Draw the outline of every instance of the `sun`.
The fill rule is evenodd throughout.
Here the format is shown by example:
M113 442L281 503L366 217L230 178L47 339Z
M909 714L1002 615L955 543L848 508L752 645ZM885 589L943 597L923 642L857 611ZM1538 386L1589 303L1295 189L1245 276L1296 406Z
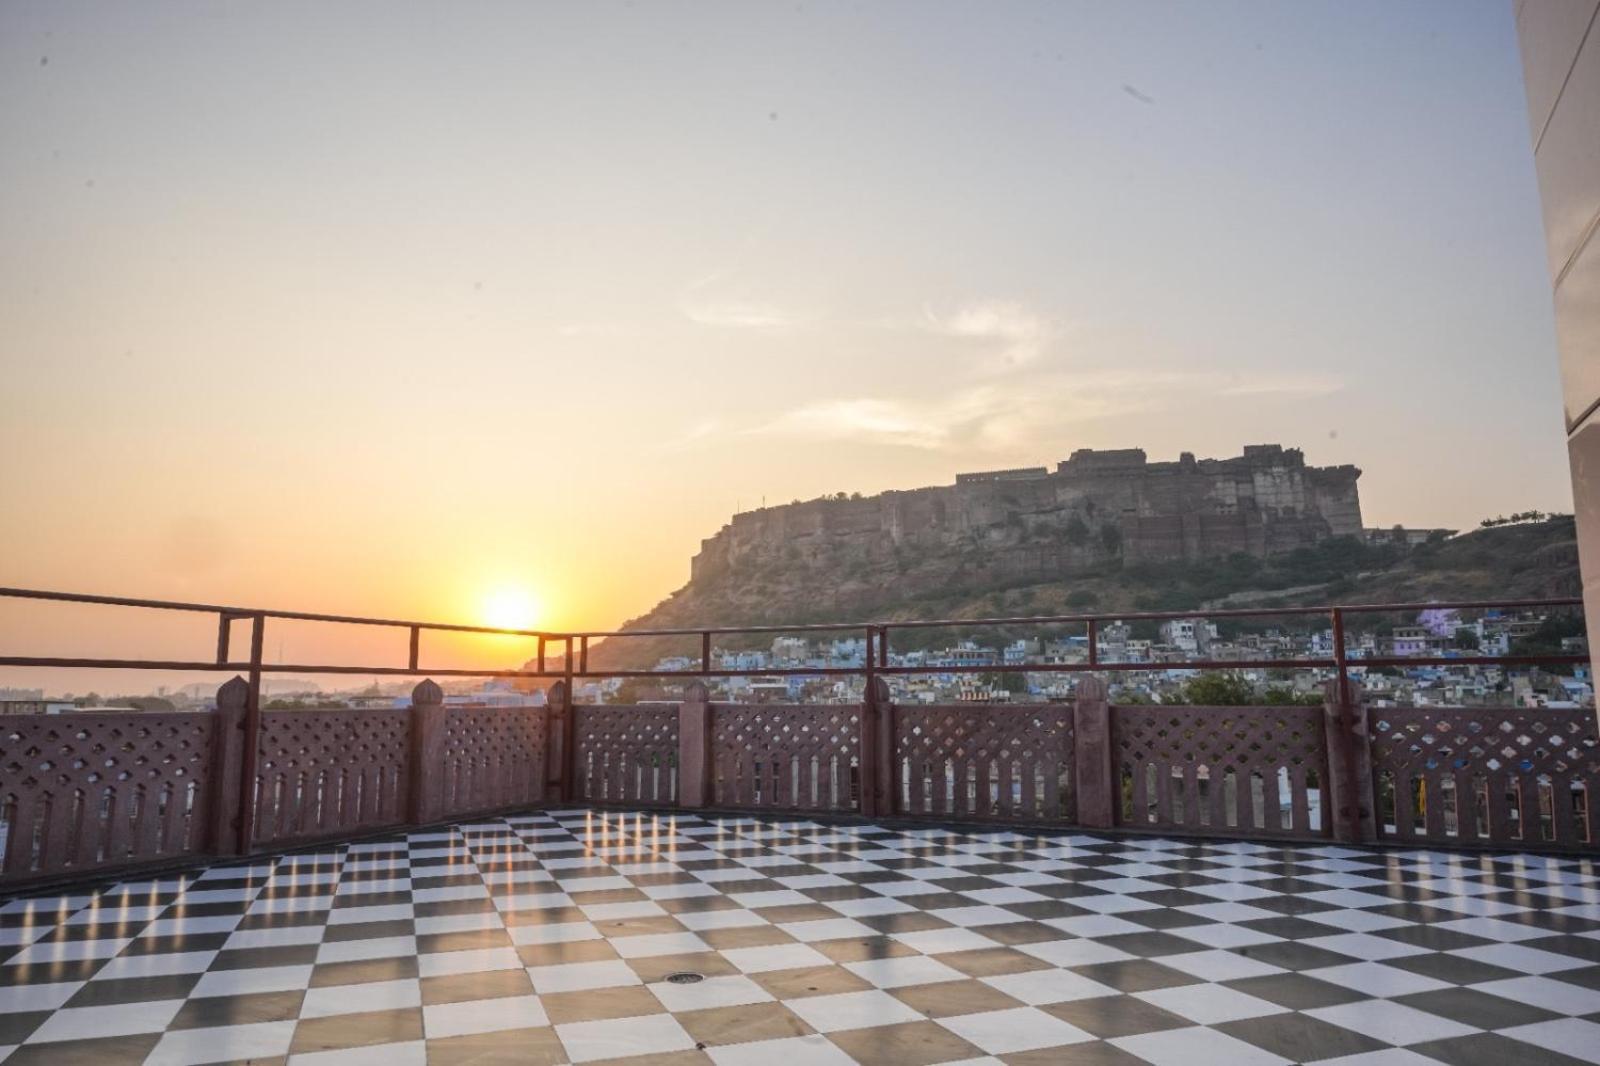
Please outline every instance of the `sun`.
M524 588L513 586L503 586L493 590L485 597L483 605L483 616L486 626L504 629L529 629L535 626L540 616L540 605L534 596Z

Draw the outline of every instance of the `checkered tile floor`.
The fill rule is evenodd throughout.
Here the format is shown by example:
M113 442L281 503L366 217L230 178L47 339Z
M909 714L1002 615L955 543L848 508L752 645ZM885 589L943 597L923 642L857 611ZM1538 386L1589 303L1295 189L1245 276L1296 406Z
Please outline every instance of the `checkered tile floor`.
M335 1064L635 1062L775 1066L839 1063L1098 1063L1213 1064L1600 1063L1600 877L1592 861L1047 834L577 811L534 814L208 869L197 876L122 884L92 895L17 900L0 907L0 1060L13 1064L274 1062ZM665 982L677 970L704 974L699 984Z

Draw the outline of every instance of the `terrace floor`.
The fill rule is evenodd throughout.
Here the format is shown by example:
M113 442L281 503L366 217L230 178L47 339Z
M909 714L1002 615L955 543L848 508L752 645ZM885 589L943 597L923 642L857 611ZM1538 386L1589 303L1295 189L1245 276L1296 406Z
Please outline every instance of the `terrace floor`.
M196 875L13 902L0 907L0 1060L12 1064L381 1063L593 1062L754 1064L1083 1063L1229 1064L1333 1062L1346 1064L1600 1062L1600 876L1591 860L1024 832L578 811L538 813L210 868ZM697 984L665 981L680 970L705 975Z

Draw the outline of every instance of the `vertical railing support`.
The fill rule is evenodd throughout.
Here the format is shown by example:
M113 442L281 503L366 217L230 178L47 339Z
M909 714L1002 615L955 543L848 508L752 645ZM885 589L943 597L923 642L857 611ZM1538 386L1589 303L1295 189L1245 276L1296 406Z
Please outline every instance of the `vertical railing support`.
M1116 824L1117 784L1113 769L1110 713L1105 682L1097 676L1083 676L1077 683L1073 728L1074 765L1077 824L1087 828L1111 828Z
M546 731L546 758L547 770L545 794L547 798L570 803L575 797L575 783L572 778L575 761L571 748L576 733L569 728L574 717L570 698L571 688L567 681L561 680L551 685L547 692Z
M875 676L871 683L875 691L877 734L876 752L877 762L876 779L878 816L891 817L899 813L900 781L896 751L897 712L887 680L881 676Z
M249 683L242 677L236 676L219 687L214 728L210 798L210 850L220 857L239 854L242 793L241 785L246 715L249 698Z
M860 749L858 759L859 812L864 817L877 817L880 809L881 785L879 779L879 750L880 743L878 678L875 653L875 628L867 627L864 662L864 687L860 726Z
M255 838L256 797L256 781L260 742L261 694L265 614L252 614L250 656L240 766L237 854L248 854Z
M684 700L678 707L678 805L691 809L709 806L714 796L713 765L711 746L711 720L712 708L707 687L698 681L687 685Z
M443 762L444 720L446 710L442 688L430 679L424 679L414 687L409 715L410 737L409 791L408 818L413 825L426 825L442 820L445 814L447 778Z
M1359 844L1376 842L1377 838L1368 716L1360 685L1342 676L1326 683L1324 691L1325 731L1328 762L1328 781L1325 789L1327 813L1334 839L1341 842Z

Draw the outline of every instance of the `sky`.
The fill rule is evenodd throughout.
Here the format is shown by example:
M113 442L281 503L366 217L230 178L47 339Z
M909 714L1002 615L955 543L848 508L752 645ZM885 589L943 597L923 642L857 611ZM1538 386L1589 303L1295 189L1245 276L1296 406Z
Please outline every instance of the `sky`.
M687 580L690 557L736 510L823 494L947 484L961 470L1054 463L1079 447L1142 447L1155 459L1235 455L1246 442L1301 446L1312 464L1356 463L1367 524L1465 527L1502 511L1571 509L1547 272L1511 4L1501 0L1402 3L394 3L12 3L0 16L0 585L473 623L522 616L545 628L608 627L641 613ZM0 654L210 655L212 622L0 606ZM336 639L293 630L268 636L290 663L356 648L404 656L392 634ZM450 650L466 663L505 657L499 648ZM3 671L0 684L39 682L39 672Z

